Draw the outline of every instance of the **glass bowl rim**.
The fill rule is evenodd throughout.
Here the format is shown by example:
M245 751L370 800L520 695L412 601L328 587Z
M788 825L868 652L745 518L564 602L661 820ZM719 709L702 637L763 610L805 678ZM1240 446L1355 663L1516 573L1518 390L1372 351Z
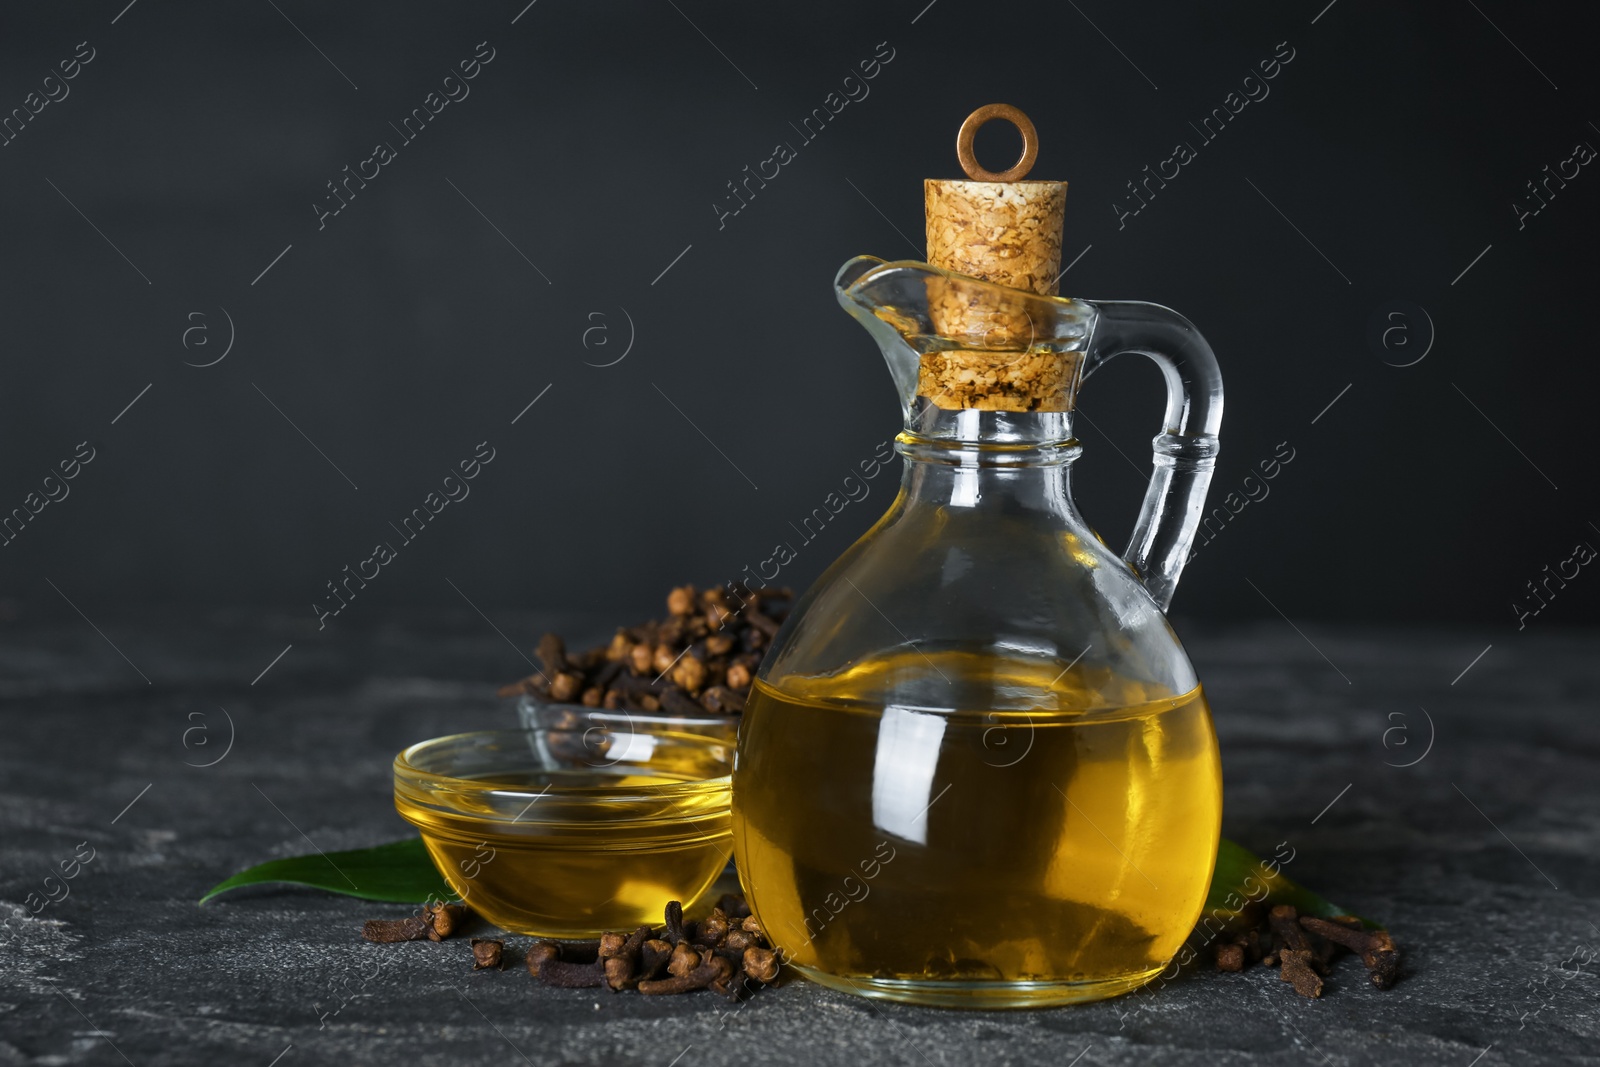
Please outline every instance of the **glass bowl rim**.
M706 711L696 714L682 714L599 708L568 702L540 701L525 693L516 698L516 711L523 730L550 728L546 726L529 726L529 714L568 713L583 715L591 719L611 720L621 718L633 722L685 725L693 727L711 727L728 732L728 742L733 741L741 715ZM506 732L502 731L471 731L476 732Z
M640 714L629 719L634 724L642 722L654 728L641 731L650 737L671 734L675 742L707 749L717 746L727 748L726 773L663 785L637 785L551 786L541 791L488 784L478 780L418 766L415 760L426 752L469 740L527 738L551 727L464 731L419 741L402 749L393 760L394 789L431 792L441 787L459 795L492 796L501 803L531 802L546 795L578 802L610 802L664 800L704 794L708 787L727 792L730 807L734 738L691 733L670 728L687 724L712 725L711 719ZM428 806L457 808L457 805L441 805L435 797ZM574 709L586 713L600 711L579 705ZM476 818L494 819L479 811L471 813ZM559 705L541 705L550 708L566 707Z

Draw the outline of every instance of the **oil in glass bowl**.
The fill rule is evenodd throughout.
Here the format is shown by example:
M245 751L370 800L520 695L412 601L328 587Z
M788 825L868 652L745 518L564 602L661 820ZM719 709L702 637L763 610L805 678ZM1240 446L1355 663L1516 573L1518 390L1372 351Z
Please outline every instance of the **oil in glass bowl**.
M395 804L401 815L417 826L436 865L458 897L491 923L513 932L553 938L581 938L658 922L668 900L692 901L708 889L723 870L731 851L730 780L733 746L728 727L552 707L553 723L530 730L469 733L426 741L402 752L395 761Z

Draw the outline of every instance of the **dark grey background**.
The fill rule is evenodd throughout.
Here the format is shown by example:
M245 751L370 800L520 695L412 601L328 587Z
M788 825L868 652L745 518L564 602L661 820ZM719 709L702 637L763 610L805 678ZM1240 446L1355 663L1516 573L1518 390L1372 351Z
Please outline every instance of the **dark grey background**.
M591 610L618 620L656 611L668 584L724 581L760 559L899 423L895 397L872 344L833 302L831 275L849 255L920 256L921 178L957 176L953 133L975 105L1007 100L1032 114L1043 142L1034 176L1070 180L1065 293L1164 302L1196 321L1221 358L1228 398L1214 502L1286 440L1297 458L1192 564L1177 609L1198 618L1293 618L1469 621L1488 641L1518 639L1512 601L1583 539L1600 545L1586 418L1597 189L1588 167L1519 231L1511 202L1580 141L1598 144L1589 28L1573 8L1466 2L1404 7L1362 0L1213 4L1031 4L1002 18L973 1L758 6L693 0L606 6L544 0L480 4L109 2L8 6L0 39L0 108L7 114L85 39L96 59L0 155L5 351L0 391L0 512L18 505L84 439L98 458L0 554L0 594L12 619L154 601L309 606L485 438L498 458L345 612L372 621L403 607ZM1136 512L1161 402L1152 368L1114 365L1085 390L1079 503L1108 540L1121 544ZM346 164L353 167L482 40L496 58L324 231L311 208ZM724 229L712 206L744 166L761 160L882 41L895 54L853 103ZM1368 343L1372 317L1396 298L1423 307L1438 333L1427 359L1401 369L1396 355ZM802 587L882 511L893 489L885 475L785 572ZM1296 56L1211 145L1190 129L1285 40ZM1121 230L1112 203L1184 139L1200 156ZM1593 620L1600 582L1581 573L1529 627ZM238 333L228 359L204 369L226 341L225 307ZM1006 162L1000 135L979 143L992 166Z

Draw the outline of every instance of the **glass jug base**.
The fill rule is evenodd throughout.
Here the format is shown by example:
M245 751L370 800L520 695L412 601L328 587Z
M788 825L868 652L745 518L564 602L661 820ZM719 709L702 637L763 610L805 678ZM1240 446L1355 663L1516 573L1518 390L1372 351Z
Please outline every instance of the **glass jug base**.
M889 979L835 975L790 962L786 964L810 980L830 989L874 999L926 1006L980 1010L1040 1008L1102 1000L1128 993L1143 986L1167 969L1164 965L1125 976L1087 981L981 981Z

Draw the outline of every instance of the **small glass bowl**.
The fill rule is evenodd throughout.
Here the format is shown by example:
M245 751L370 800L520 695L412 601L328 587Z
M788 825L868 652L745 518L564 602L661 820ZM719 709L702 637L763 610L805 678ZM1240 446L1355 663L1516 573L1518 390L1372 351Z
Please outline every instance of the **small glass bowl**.
M394 762L395 804L402 817L417 826L436 865L457 896L488 921L512 932L555 938L585 938L659 923L667 901L690 903L711 887L731 855L730 778L734 753L734 723L725 717L669 718L564 705L542 705L525 717L529 730L468 732L423 742L401 751Z

